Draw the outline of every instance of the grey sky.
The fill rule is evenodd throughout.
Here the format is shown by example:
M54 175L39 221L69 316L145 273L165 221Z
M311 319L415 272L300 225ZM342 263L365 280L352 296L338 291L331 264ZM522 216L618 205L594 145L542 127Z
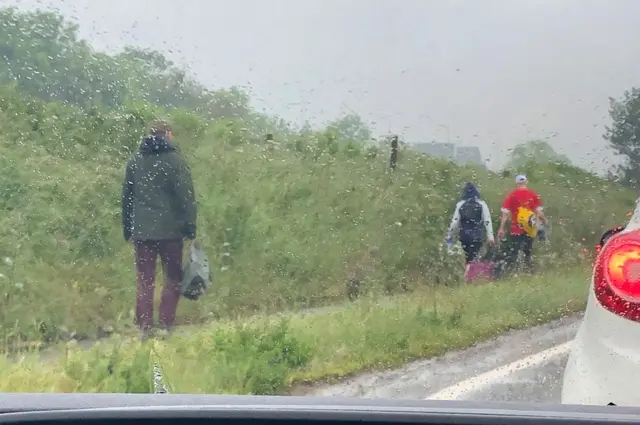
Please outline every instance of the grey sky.
M255 105L299 123L307 120L317 124L353 110L372 123L377 133L398 132L409 142L446 140L448 125L453 142L478 145L494 166L502 163L509 147L530 138L550 138L553 147L569 156L578 165L601 172L606 166L605 144L601 136L608 121L608 96L619 97L627 88L640 83L640 1L634 0L253 0L117 0L99 1L77 0L0 0L0 4L25 7L53 7L80 24L81 34L99 49L116 50L128 43L158 49L188 68L212 88L236 84L251 90Z

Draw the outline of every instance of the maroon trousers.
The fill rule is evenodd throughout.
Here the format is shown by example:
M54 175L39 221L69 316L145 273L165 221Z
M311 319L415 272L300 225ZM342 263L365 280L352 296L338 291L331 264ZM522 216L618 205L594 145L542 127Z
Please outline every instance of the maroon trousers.
M159 311L159 325L167 327L171 327L174 323L177 306L180 296L180 287L182 276L182 260L183 242L181 238L177 240L140 240L134 242L135 250L135 259L137 275L136 324L140 329L146 330L153 326L154 310L154 300L156 269L156 258L160 257L163 269L164 283Z

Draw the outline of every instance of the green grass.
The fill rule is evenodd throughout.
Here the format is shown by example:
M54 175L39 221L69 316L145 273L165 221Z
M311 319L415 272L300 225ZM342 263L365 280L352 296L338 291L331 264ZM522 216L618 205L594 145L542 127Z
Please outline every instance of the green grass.
M214 266L215 282L210 292L197 303L182 300L177 316L182 324L344 302L345 283L354 272L364 277L364 294L375 295L419 291L428 283L449 284L459 278L463 268L460 259L450 258L437 251L463 183L474 180L492 209L496 227L501 199L513 187L512 178L471 167L462 167L407 151L400 152L397 172L387 172L388 151L334 138L330 132L278 135L282 147L271 150L247 141L255 140L255 130L238 120L206 121L186 111L162 111L146 105L117 111L82 111L69 106L32 99L10 87L0 87L0 239L0 278L4 293L0 300L0 337L8 346L20 340L55 341L75 333L95 338L99 328L108 327L123 331L132 326L135 291L132 248L123 241L120 223L120 190L125 160L137 144L145 123L156 115L168 117L174 125L178 142L191 165L199 204L198 233ZM553 226L550 244L535 247L540 269L581 263L584 248L592 246L603 229L624 221L624 214L634 206L634 193L569 165L529 165L526 170L533 186L542 197Z
M510 330L539 324L583 310L588 288L588 270L574 269L559 273L480 285L424 288L411 295L363 299L353 304L305 316L257 316L249 320L223 322L197 328L193 334L144 344L118 337L102 343L88 352L77 348L66 348L67 353L56 360L42 362L35 354L24 355L19 361L5 360L0 388L4 392L32 391L79 392L150 392L151 359L159 358L173 393L285 394L299 383L337 378L372 369L382 369L402 364L412 359L437 356L451 350L464 348Z
M528 163L523 169L540 195L553 225L550 244L536 244L535 255L542 277L469 287L459 285L463 267L461 258L448 256L439 249L462 186L469 181L476 183L492 210L496 232L500 201L513 186L513 176L472 166L462 167L402 149L395 173L388 171L389 149L345 139L334 125L320 131L296 130L278 120L250 110L247 96L234 89L210 93L172 67L169 75L152 63L162 58L150 51L151 59L108 56L75 39L75 30L52 14L20 14L2 8L0 19L23 22L0 33L12 53L2 73L12 84L0 86L0 345L8 350L22 344L53 344L77 334L93 339L108 327L120 335L88 352L63 346L64 357L41 363L34 355L3 359L0 391L84 391L149 392L152 354L160 357L175 392L283 393L297 383L342 376L372 368L381 368L467 346L513 328L526 326L578 311L584 306L587 274L578 269L604 229L624 222L635 201L635 193L570 165ZM214 285L199 302L181 301L178 313L179 324L194 324L192 336L142 346L123 336L132 334L135 289L132 248L121 239L120 194L124 163L137 146L147 124L153 118L167 118L174 127L177 142L191 165L199 204L198 233L213 265ZM325 305L336 306L317 314L276 320L273 313ZM363 281L360 301L345 303L345 283L355 274ZM273 133L279 146L271 149L260 144L266 133ZM169 110L143 102L142 98L161 104L181 105L200 112L177 108ZM32 70L15 78L13 70L27 68ZM63 99L76 107L50 100ZM63 32L66 37L47 37Z

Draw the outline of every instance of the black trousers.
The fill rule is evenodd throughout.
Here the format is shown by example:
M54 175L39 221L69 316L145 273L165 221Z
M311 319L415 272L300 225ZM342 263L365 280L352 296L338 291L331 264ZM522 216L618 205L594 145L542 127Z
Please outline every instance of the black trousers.
M533 271L532 256L533 238L526 234L515 235L511 234L508 239L507 243L508 245L506 255L506 264L507 272L511 272L515 269L519 254L522 251L524 255L524 261L525 271L532 273Z
M478 256L479 252L483 245L483 241L478 239L474 238L465 237L461 235L460 240L461 245L463 250L465 254L465 258L466 264L468 264L476 260Z

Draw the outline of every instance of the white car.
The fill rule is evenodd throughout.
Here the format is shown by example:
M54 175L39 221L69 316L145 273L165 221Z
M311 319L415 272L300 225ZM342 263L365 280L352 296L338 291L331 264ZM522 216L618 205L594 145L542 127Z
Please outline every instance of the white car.
M640 392L636 386L640 381L640 206L637 206L627 226L613 229L605 233L601 240L600 250L594 266L587 305L583 320L573 342L564 374L561 400L563 404L581 404L604 405L611 404L640 406Z

